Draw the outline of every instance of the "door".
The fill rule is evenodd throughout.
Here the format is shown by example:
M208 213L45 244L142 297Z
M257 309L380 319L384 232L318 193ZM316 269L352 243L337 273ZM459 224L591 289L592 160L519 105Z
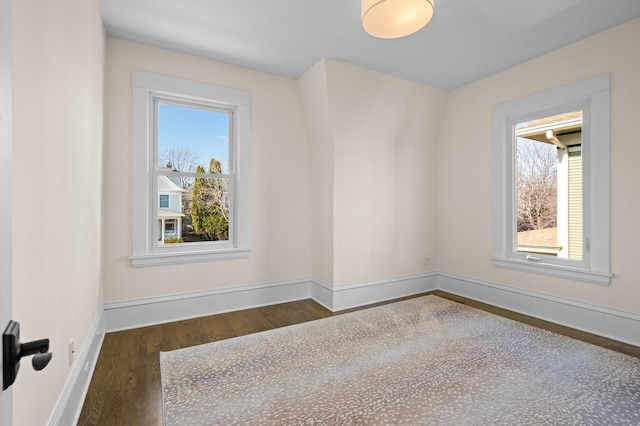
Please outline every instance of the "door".
M12 161L12 114L11 85L11 25L12 21L11 4L12 0L0 0L0 201L0 246L0 327L3 332L12 315L12 278L11 265L12 239L11 235L12 225L11 217L12 205L11 191L12 181L11 165ZM10 388L4 391L0 390L0 425L12 425L12 390ZM0 364L3 359L0 355Z

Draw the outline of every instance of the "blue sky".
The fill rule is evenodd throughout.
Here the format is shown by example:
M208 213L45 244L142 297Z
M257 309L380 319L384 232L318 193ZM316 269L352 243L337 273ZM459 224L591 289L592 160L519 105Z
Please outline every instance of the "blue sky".
M163 153L172 148L182 148L191 150L198 156L198 164L202 166L207 170L212 157L220 161L225 173L229 162L229 117L228 113L160 103L158 116L158 136L159 158L163 159Z

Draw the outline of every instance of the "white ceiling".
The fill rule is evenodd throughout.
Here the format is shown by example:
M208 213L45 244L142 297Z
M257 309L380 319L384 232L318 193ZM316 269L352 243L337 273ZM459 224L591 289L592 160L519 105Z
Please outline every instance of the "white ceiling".
M294 78L298 77L323 57L332 58L403 78L446 89L453 89L601 31L640 16L640 0L436 0L434 18L423 30L406 38L391 40L376 39L363 32L360 22L360 0L99 0L102 15L109 35L193 54L232 64ZM638 46L621 46L621 48L638 48Z

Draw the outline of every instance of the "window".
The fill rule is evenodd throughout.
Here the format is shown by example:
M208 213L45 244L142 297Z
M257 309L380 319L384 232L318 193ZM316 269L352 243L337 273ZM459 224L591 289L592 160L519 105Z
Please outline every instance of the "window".
M164 194L160 194L162 195L159 195L159 208L169 208L169 195Z
M574 111L515 124L516 148L515 173L516 182L515 189L516 213L517 251L536 255L543 254L563 258L582 260L582 163L581 159L582 129L582 111Z
M133 103L133 247L131 259L133 267L247 257L249 252L248 168L249 162L249 96L246 92L188 81L134 70L132 78Z
M499 105L494 107L494 254L492 259L495 266L608 285L611 275L609 265L609 73L565 86Z

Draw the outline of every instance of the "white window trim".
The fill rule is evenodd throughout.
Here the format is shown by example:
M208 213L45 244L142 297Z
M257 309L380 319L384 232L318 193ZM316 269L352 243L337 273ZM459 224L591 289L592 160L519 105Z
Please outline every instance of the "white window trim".
M129 258L135 267L234 259L248 257L250 250L250 217L249 213L250 189L250 94L244 91L211 85L145 72L133 70L132 75L132 183L132 254ZM154 219L158 203L154 189L158 183L154 182L155 172L155 140L152 116L154 111L153 98L162 97L177 98L199 103L222 105L234 109L233 133L235 137L234 152L230 153L234 158L234 208L231 232L233 242L192 243L181 245L174 244L162 247L154 247L153 235L157 226Z
M495 106L493 112L494 140L494 237L492 261L496 267L511 269L606 285L613 275L610 271L610 74L606 73L584 80ZM539 256L517 252L515 228L515 135L515 124L544 116L550 116L574 110L583 110L583 232L584 248L582 261Z

